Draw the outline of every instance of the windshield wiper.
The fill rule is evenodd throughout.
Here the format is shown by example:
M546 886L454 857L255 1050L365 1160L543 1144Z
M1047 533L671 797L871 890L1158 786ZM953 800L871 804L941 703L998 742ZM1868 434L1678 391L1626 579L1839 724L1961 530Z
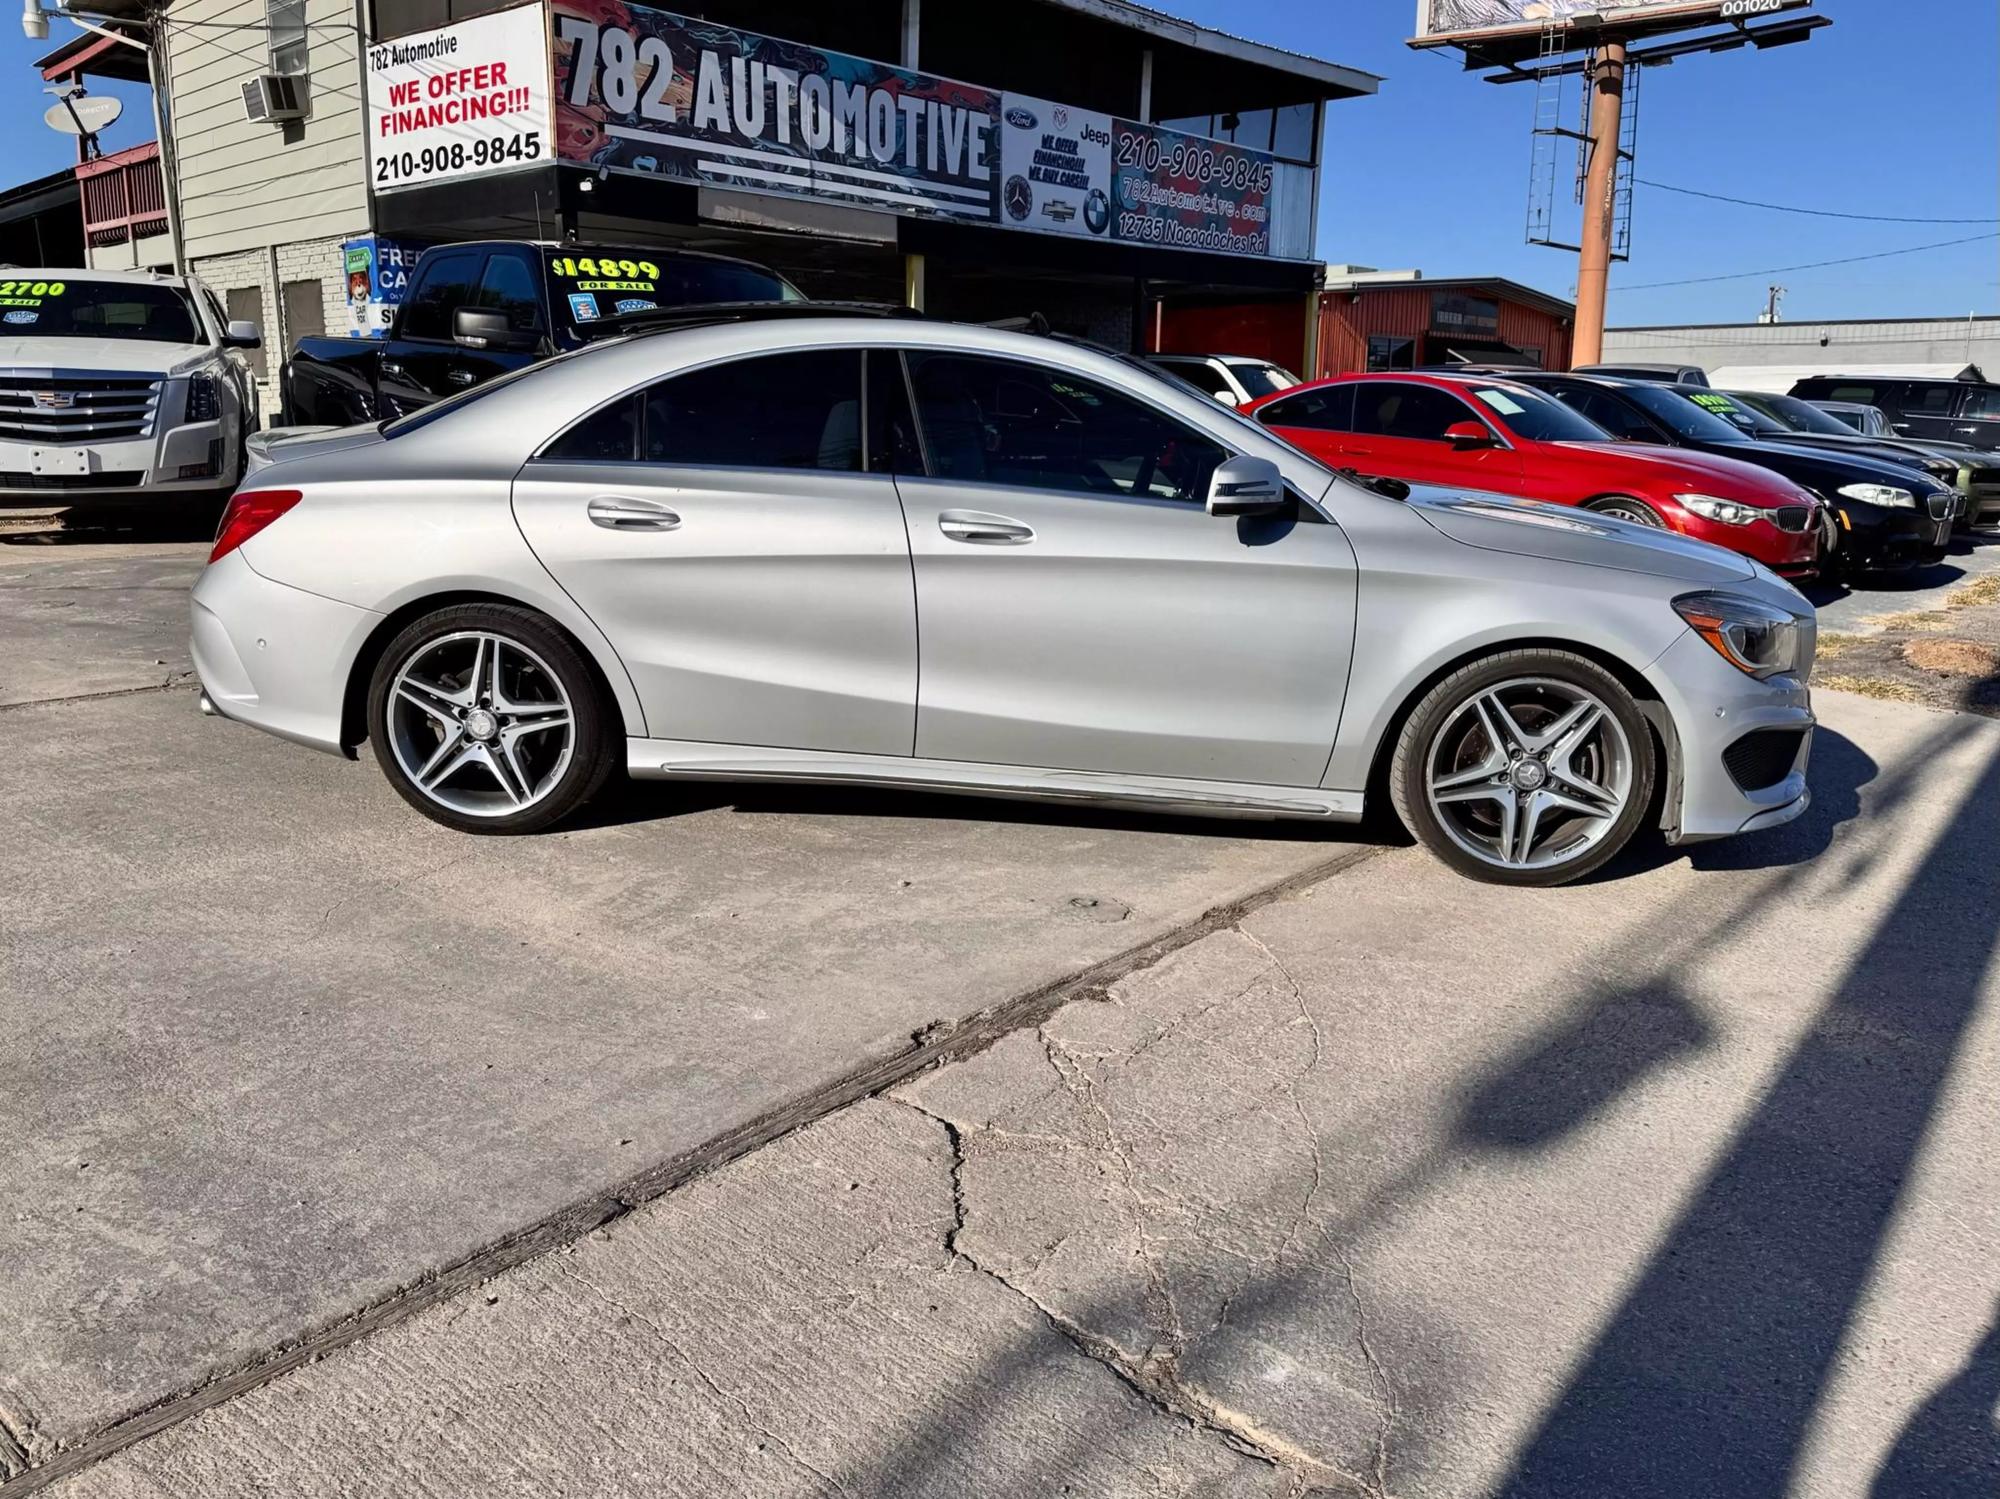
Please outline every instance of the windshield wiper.
M1364 475L1352 467L1335 470L1339 476L1367 490L1395 500L1405 500L1411 492L1410 486L1404 482L1390 477Z

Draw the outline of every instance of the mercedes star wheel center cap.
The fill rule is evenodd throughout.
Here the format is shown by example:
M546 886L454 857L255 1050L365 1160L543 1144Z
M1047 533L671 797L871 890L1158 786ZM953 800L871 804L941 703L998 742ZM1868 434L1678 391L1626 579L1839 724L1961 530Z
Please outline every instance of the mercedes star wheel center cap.
M498 720L489 710L477 708L469 712L464 720L466 732L475 739L485 741L493 739L498 731Z
M1539 761L1534 759L1523 759L1514 766L1512 772L1512 780L1517 789L1524 791L1531 791L1539 789L1545 784L1548 778L1547 768Z

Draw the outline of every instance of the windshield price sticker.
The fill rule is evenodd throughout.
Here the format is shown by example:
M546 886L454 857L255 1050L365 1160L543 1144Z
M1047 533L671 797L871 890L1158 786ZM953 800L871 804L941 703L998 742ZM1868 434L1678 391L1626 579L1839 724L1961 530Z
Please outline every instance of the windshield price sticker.
M551 270L557 277L574 284L579 291L651 293L656 291L661 268L652 261L607 258L557 256L550 259Z
M66 291L66 283L59 281L0 280L0 306L20 308L38 307L49 297L59 297Z

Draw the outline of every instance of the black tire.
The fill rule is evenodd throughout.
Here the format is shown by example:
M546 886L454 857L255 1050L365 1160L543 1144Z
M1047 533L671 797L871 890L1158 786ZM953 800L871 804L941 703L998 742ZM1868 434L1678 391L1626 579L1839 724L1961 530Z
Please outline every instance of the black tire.
M1451 673L1428 691L1408 716L1398 738L1388 776L1391 800L1406 829L1428 850L1456 872L1484 883L1551 888L1586 876L1620 853L1638 831L1651 805L1658 771L1655 740L1630 691L1609 671L1588 658L1565 651L1535 648L1506 651L1479 659ZM1491 688L1539 680L1590 694L1615 719L1631 761L1629 784L1621 807L1589 845L1559 862L1511 867L1468 851L1443 824L1430 796L1430 762L1441 735L1455 727L1462 710Z
M1590 502L1588 508L1597 513L1607 515L1654 529L1668 529L1664 520L1653 508L1642 501L1628 496L1612 496Z
M466 833L519 834L542 831L577 811L601 790L621 764L624 738L616 709L584 654L567 635L543 615L516 605L476 603L443 607L410 623L391 640L375 664L368 689L367 714L370 743L387 780L407 802L432 820ZM481 634L499 638L515 652L516 687L525 680L554 691L567 703L571 736L566 762L554 755L543 779L531 783L524 775L512 785L527 789L530 799L517 811L472 812L451 806L417 784L400 751L413 722L428 724L442 749L447 735L439 715L429 710L391 722L391 696L399 675L428 652L446 652L458 637ZM442 794L464 798L480 794L476 787L454 793L447 784L484 775L498 793L499 775L476 764L439 782Z

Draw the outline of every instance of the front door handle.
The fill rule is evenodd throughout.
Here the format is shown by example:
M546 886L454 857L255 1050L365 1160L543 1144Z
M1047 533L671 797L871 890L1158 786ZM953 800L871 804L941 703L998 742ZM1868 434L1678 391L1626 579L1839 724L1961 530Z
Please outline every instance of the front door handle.
M1343 454L1357 456L1369 456L1372 450L1365 447L1349 444L1340 444L1336 450Z
M384 359L379 366L380 373L391 376L400 377L407 373L400 363Z
M589 501L587 513L592 523L608 529L625 530L666 531L676 529L682 524L679 515L658 502L621 496L600 496Z
M1035 534L1031 527L1007 517L979 511L946 510L940 514L938 520L939 529L947 538L965 543L989 545L1021 545L1032 541Z

